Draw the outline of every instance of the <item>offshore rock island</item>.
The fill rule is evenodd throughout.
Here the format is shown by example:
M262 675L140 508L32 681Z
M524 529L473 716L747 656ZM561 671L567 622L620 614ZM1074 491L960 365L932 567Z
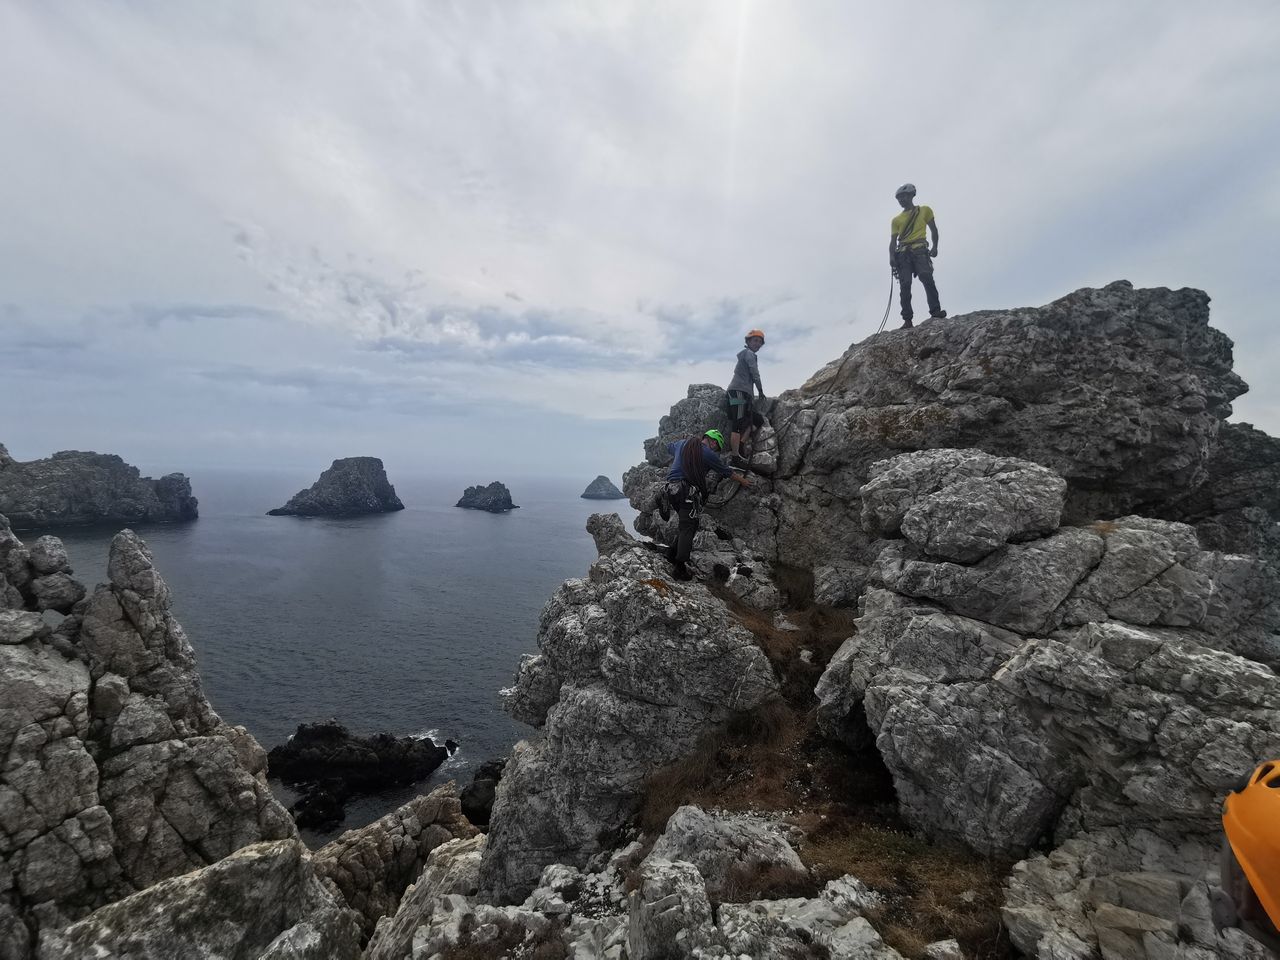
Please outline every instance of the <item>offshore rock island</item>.
M591 482L580 496L580 498L602 500L625 499L626 495L621 491L605 475L600 475Z
M1257 943L1212 921L1224 794L1260 760L1280 754L1280 440L1225 418L1246 386L1232 370L1232 342L1209 325L1208 298L1198 290L1137 290L1122 281L1034 308L980 312L869 337L775 402L756 442L754 486L708 517L694 545L692 582L676 582L662 553L608 514L587 521L599 557L551 596L504 703L511 716L537 730L483 780L495 795L486 836L467 821L452 783L312 852L266 787L266 755L248 733L221 720L202 695L193 654L144 543L128 530L113 541L108 579L55 626L42 619L35 579L68 573L55 537L28 544L0 531L0 731L9 753L0 774L0 958L159 956L366 960L490 957L933 960L1193 960L1262 958ZM653 509L670 439L725 426L721 388L695 384L663 420L624 483L642 536L668 543L675 524Z
M311 487L296 494L284 506L267 511L269 516L312 516L345 517L399 511L405 509L388 479L382 460L372 457L354 457L335 460Z
M520 508L513 504L510 492L506 486L496 481L484 486L477 485L466 488L463 495L455 506L467 509L479 510L494 513L501 513Z
M139 470L115 455L63 450L46 459L18 462L0 443L0 510L14 530L51 528L106 523L133 524L188 521L198 518L198 504L186 475L173 472L158 479L142 477Z

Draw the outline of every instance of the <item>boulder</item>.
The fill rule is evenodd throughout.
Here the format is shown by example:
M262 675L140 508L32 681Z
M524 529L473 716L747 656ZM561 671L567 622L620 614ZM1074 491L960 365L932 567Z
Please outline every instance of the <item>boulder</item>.
M513 504L510 492L504 484L496 481L486 486L468 486L455 506L469 509L480 510L495 513L500 513L520 508Z
M617 499L625 499L626 495L620 490L604 475L600 475L591 482L580 496L584 499L608 500Z
M711 815L695 806L682 806L672 815L649 856L672 861L682 861L693 864L702 878L707 896L717 903L731 893L735 879L759 870L781 871L806 879L808 871L775 822L761 817L744 814L727 814Z
M37 960L82 960L87 957L128 957L140 960L164 960L181 957L204 957L231 960L358 960L361 954L356 914L341 904L317 877L304 847L297 839L250 845L207 867L159 883L102 908L64 929L45 931L40 940Z
M426 737L396 737L385 732L366 737L353 734L335 719L312 724L300 724L288 741L271 749L267 756L268 774L301 791L302 795L293 811L299 825L320 828L335 825L343 819L343 803L354 794L407 785L425 779L447 759L450 751Z
M198 515L198 501L192 494L189 480L179 472L156 479L141 476L138 469L125 463L119 456L77 451L62 451L42 460L19 462L6 455L0 459L0 510L15 530L106 523L132 524L195 520Z
M311 487L296 494L284 506L267 511L270 516L317 516L344 517L397 511L405 508L388 479L382 461L374 457L353 457L335 460Z
M751 710L779 696L778 680L754 637L730 615L725 603L701 585L669 582L667 562L635 540L603 536L598 541L608 549L593 564L587 579L566 581L547 604L540 621L538 656L523 662L514 687L502 694L514 716L544 727L540 739L517 744L498 784L482 872L482 886L495 902L511 903L528 895L549 863L581 867L602 849L601 836L622 826L638 807L647 775L689 753L699 738L740 711Z
M477 831L462 815L455 786L448 782L427 795L417 797L395 811L364 827L347 832L314 854L316 874L333 882L349 906L358 913L363 936L369 938L380 918L395 915L405 889L421 874L431 853L442 844L474 837Z

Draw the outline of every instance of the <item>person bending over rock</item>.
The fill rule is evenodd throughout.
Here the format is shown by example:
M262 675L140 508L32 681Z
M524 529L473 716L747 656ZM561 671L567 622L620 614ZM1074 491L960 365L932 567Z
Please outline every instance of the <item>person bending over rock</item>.
M903 329L913 327L913 313L911 301L912 276L919 278L926 292L931 318L945 318L948 314L941 308L938 292L934 281L932 259L938 256L938 231L933 211L929 206L915 206L916 187L907 182L898 189L895 196L904 211L894 217L891 224L890 263L893 274L899 281ZM925 241L926 226L932 236L932 248Z
M743 437L752 431L754 424L752 395L753 385L762 403L765 399L759 372L757 354L765 342L764 331L754 328L745 336L745 347L737 355L737 361L732 379L727 389L730 417L732 421L731 444L732 457L735 462L741 462L741 445Z
M724 445L724 436L719 430L710 429L699 439L690 438L668 444L668 450L674 457L660 501L660 510L664 520L669 519L669 511L673 506L679 518L677 541L667 549L667 557L675 566L675 579L684 580L693 579L687 567L708 490L706 480L708 472L713 471L724 477L731 478L745 488L751 485L745 474L735 472L718 456Z

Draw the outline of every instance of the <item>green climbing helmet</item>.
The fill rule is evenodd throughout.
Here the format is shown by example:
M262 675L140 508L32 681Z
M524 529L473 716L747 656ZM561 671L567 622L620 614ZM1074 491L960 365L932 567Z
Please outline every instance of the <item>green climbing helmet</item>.
M704 437L708 438L716 442L719 448L723 449L725 445L725 440L723 435L718 429L711 429L704 432Z

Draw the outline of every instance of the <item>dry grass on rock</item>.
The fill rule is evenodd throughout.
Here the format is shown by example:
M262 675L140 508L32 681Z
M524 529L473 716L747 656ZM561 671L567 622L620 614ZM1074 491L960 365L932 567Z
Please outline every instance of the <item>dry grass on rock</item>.
M932 844L913 834L898 814L892 778L875 750L855 754L819 735L813 715L813 687L833 652L854 632L850 613L804 603L784 615L797 630L783 629L773 615L749 608L722 592L735 618L754 634L782 681L784 700L739 715L701 740L693 754L650 776L638 825L655 838L675 809L684 804L736 812L772 813L801 828L805 837L798 850L811 875L803 879L788 871L743 871L735 875L720 899L727 902L811 895L832 879L850 873L886 897L884 907L871 919L886 941L909 958L918 958L928 943L955 937L972 960L1010 960L1015 954L1000 921L1001 885L1009 864L991 862L962 849ZM805 587L784 590L793 600Z

